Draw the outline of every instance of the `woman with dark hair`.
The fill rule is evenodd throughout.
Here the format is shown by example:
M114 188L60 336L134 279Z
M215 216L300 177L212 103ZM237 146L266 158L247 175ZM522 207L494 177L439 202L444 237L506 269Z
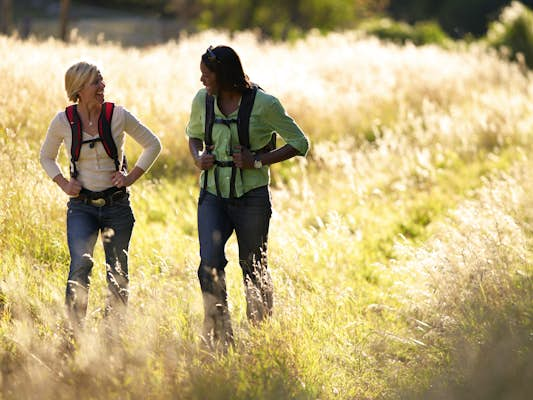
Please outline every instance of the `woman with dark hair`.
M239 250L239 262L242 269L246 295L248 320L258 323L273 312L273 286L267 267L267 238L271 213L269 165L283 161L298 155L305 156L309 146L308 140L300 128L286 112L278 99L252 84L244 72L239 56L232 48L226 46L208 47L200 59L201 83L206 87L198 91L193 101L190 118L186 131L189 138L189 148L195 164L202 172L200 179L201 188L198 204L198 229L201 259L198 275L203 296L205 317L204 322L203 338L211 348L220 344L225 347L233 342L233 334L228 308L224 268L227 264L224 248L231 234L235 231ZM276 149L272 144L276 131L286 144Z

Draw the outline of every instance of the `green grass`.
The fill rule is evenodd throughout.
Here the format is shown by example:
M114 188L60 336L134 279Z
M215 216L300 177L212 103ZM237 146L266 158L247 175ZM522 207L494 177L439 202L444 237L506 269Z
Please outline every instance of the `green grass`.
M274 208L269 241L269 265L275 286L274 317L257 327L248 324L235 237L227 244L227 281L237 346L226 355L206 352L199 338L203 312L196 271L199 260L196 232L197 173L190 162L183 132L189 101L198 86L196 48L205 48L202 37L189 37L178 43L133 52L107 43L97 47L81 42L66 46L55 42L24 42L0 38L6 59L0 70L6 77L2 90L12 102L0 101L0 195L0 398L83 398L286 399L517 398L531 390L531 342L533 211L532 136L530 76L477 48L458 50L412 49L354 38L349 34L310 38L295 44L264 44L248 39L238 42L256 75L270 61L295 67L299 74L283 75L285 68L261 72L311 138L312 146L308 159L296 159L272 167L272 195ZM33 61L53 53L64 63L81 52L99 56L107 66L109 90L159 133L165 150L149 174L131 188L136 223L130 250L131 296L124 330L112 349L106 340L103 310L106 294L103 251L97 243L87 325L76 352L67 356L63 300L69 260L65 234L65 195L45 176L36 159L49 120L64 104L59 72L44 63L37 68ZM354 67L339 83L336 54ZM331 90L348 84L358 89L357 94ZM158 81L144 80L146 67L157 72ZM128 157L134 161L140 150L129 142ZM181 80L175 81L176 60L180 60ZM318 119L325 104L329 115ZM306 59L312 48L315 64ZM443 68L434 71L435 58ZM116 65L127 62L128 72ZM266 57L249 57L257 51ZM43 68L49 79L42 83ZM514 105L501 111L501 104Z

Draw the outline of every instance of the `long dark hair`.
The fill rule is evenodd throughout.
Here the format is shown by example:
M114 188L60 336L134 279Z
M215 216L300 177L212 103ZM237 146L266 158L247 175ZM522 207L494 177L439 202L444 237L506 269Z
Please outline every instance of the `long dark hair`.
M244 72L239 56L231 47L225 46L218 46L214 48L210 46L202 56L201 59L205 66L216 75L217 83L220 89L230 91L235 90L241 92L251 88L251 83L248 77Z

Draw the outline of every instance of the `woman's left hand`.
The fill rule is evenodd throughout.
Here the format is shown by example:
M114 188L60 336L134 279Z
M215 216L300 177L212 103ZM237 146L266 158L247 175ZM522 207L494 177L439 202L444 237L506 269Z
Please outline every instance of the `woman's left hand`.
M232 157L236 167L243 169L254 169L254 159L253 155L249 149L240 145L236 145Z
M126 173L122 171L115 171L112 176L111 181L113 185L114 186L118 188L125 187L129 186L130 184L127 173Z

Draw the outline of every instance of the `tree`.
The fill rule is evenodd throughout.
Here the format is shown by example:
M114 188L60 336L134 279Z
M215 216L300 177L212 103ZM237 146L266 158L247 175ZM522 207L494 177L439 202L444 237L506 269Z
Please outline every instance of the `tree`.
M326 31L337 29L352 28L356 25L357 20L366 16L382 12L388 4L390 0L228 0L224 2L217 0L196 0L194 9L190 7L188 0L168 0L166 10L180 18L185 14L189 19L190 25L199 29L212 28L226 29L232 31L248 29L259 30L264 36L279 39L286 39L293 33L304 32L314 28Z
M64 41L68 41L67 29L68 25L68 17L70 5L70 0L61 0L60 17L60 25L59 34L60 38Z
M2 0L1 4L0 25L0 33L5 34L9 34L11 29L12 21L12 4L11 0Z
M511 2L511 0L471 0L467 2L463 0L447 0L443 1L425 0L391 0L387 10L393 18L402 20L412 24L418 21L429 20L434 20L439 23L446 32L452 36L458 38L470 34L476 36L480 36L486 33L489 22L495 19L503 7ZM533 6L533 0L521 0L521 3L529 6Z

